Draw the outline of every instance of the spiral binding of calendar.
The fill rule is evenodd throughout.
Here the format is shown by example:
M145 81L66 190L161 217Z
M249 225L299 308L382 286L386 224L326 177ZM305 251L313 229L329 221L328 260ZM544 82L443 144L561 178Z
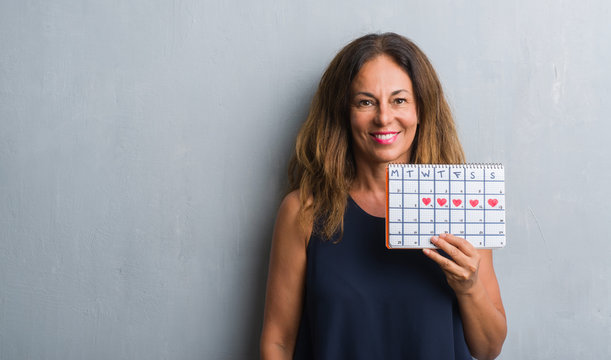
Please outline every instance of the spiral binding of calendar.
M409 167L417 168L415 167L424 168L445 167L475 169L503 169L502 163L474 163L452 164L417 164L395 163L389 163L387 167L398 167L402 168L406 167L411 168Z

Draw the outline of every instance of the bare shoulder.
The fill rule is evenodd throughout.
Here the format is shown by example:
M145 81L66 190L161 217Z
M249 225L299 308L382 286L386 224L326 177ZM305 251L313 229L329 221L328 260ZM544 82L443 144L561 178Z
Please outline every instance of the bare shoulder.
M300 194L299 190L294 190L285 196L279 207L276 222L275 235L288 235L289 238L303 240L306 246L311 232L311 224L303 223L300 218L300 210L302 206L300 198ZM308 203L312 201L311 199L307 199ZM283 234L278 234L279 231Z
M300 195L298 189L291 192L285 196L280 205L279 209L279 213L284 212L292 213L297 214L301 206L300 201Z
M299 189L296 189L286 195L283 200L281 204L281 207L286 206L290 207L287 210L291 209L297 211L301 208L300 191ZM313 198L310 196L306 201L306 205L310 205L313 201Z

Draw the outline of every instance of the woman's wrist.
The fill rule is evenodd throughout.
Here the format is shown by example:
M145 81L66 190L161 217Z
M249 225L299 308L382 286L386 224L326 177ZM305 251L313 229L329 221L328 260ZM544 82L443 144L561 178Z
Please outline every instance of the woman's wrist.
M481 281L477 280L469 289L462 292L456 292L456 297L457 295L458 300L468 300L477 302L482 300L487 297L486 290Z

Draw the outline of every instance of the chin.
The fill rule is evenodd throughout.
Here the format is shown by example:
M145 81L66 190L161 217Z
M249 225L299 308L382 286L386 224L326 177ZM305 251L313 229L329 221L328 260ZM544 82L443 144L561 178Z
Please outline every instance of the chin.
M379 162L388 163L407 163L409 158L408 154L404 154L392 155L389 154L385 156L381 156L377 157L379 161Z

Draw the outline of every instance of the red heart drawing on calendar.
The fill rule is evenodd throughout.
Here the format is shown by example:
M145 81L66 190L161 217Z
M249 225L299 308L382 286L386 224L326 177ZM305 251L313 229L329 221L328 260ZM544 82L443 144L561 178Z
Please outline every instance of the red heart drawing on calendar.
M495 207L498 203L498 200L496 199L490 199L489 198L488 203L491 207Z
M431 203L431 198L423 198L422 201L425 205L429 205L430 201Z
M447 201L445 198L437 198L437 203L441 206L445 205Z
M462 201L459 199L453 199L452 201L454 205L455 206L457 207L461 205Z
M469 200L469 202L473 208L474 207L477 206L479 202L478 200Z

